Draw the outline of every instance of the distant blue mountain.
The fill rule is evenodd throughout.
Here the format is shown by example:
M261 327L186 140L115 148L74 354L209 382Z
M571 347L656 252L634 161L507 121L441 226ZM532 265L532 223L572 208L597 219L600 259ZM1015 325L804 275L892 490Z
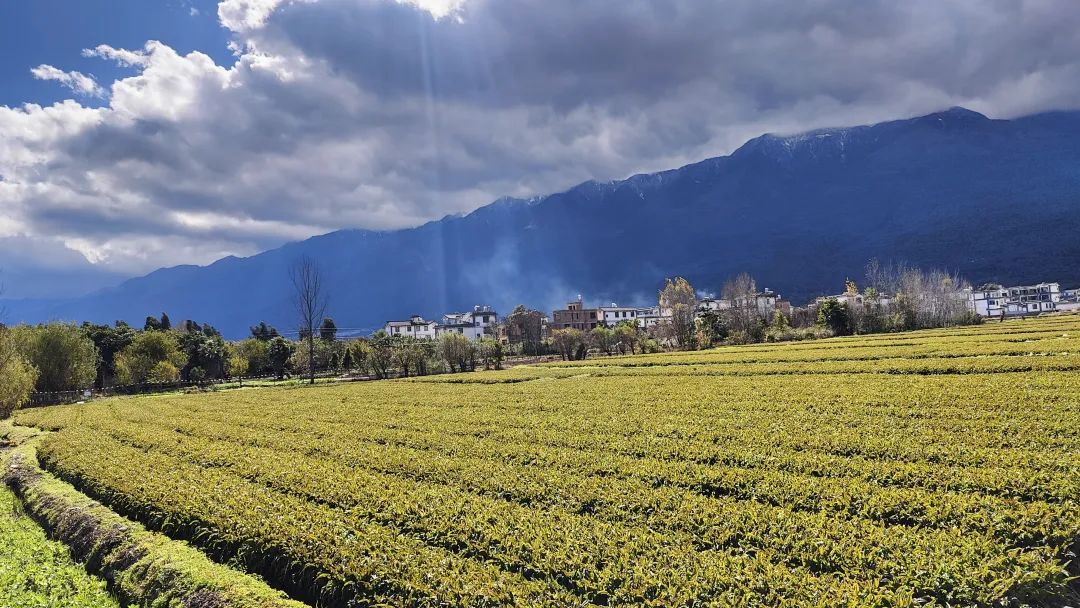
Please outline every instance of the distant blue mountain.
M502 199L462 217L449 217L416 228L389 232L342 230L241 259L228 257L206 267L187 266L163 269L91 295L65 301L7 302L10 320L39 321L54 318L108 322L123 318L134 322L166 310L173 319L191 318L212 323L234 338L261 319L285 329L295 325L285 270L298 255L309 254L321 262L331 285L330 313L341 328L374 329L386 320L492 304L503 313L519 302L548 310L581 293L590 302L649 302L666 276L685 275L697 288L715 292L726 277L747 270L769 287L796 301L842 288L845 277L859 278L870 257L957 270L973 281L1018 282L1048 280L1080 285L1080 112L1055 112L1011 120L994 120L960 107L922 117L851 128L826 129L793 136L763 135L730 154L672 170L607 183L587 182L561 193L529 200Z

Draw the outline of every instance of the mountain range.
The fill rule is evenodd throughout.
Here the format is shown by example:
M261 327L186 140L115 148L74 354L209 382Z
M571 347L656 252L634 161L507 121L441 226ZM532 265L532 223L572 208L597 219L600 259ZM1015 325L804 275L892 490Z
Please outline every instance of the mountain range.
M724 279L743 270L795 302L842 289L846 278L858 279L870 257L957 271L975 283L1056 281L1080 285L1080 112L1055 112L999 121L961 107L933 114L867 126L819 130L792 136L762 135L730 154L675 169L608 182L586 182L561 193L525 200L506 197L463 216L451 216L414 228L392 231L341 230L244 258L227 257L205 267L183 266L162 269L89 294L67 299L23 299L5 301L9 322L35 322L53 319L105 322L123 319L139 325L147 315L168 312L172 320L188 318L215 325L228 337L243 337L249 326L263 320L284 329L296 326L286 269L298 256L309 255L320 263L329 286L330 312L339 326L362 333L416 313L429 317L486 303L505 313L519 303L549 311L582 293L588 303L653 303L665 277L684 275L701 291L716 292Z

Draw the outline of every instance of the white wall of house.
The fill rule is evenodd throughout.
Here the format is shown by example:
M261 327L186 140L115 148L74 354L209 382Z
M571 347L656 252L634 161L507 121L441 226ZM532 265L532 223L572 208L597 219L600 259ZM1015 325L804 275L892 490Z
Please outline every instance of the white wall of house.
M472 311L460 313L449 313L443 316L443 325L445 330L464 335L470 339L476 340L486 336L494 337L498 323L498 314L488 306L476 306Z
M671 313L670 309L662 309L659 307L652 307L637 310L637 319L639 327L646 329L654 327L671 318Z
M434 321L427 321L418 316L413 316L407 321L389 321L383 328L389 336L396 336L409 337L421 339L433 339L436 335L436 331L438 324Z
M484 328L479 327L472 324L462 323L451 323L447 324L441 324L436 327L436 338L445 334L452 333L463 335L470 340L477 340L485 335Z
M1006 287L998 285L991 285L972 290L969 294L969 306L978 314L985 317L998 317L1004 312L1005 316L1014 315L1036 314L1058 310L1061 299L1061 291L1059 283L1042 283L1034 285Z
M714 311L720 311L732 309L737 304L740 308L747 307L754 307L763 318L771 318L779 303L783 301L780 295L766 288L765 291L746 298L740 297L733 301L728 299L706 298L699 303L699 309Z
M644 310L650 310L637 307L627 307L614 304L610 306L599 308L598 320L608 327L613 327L624 321L630 321L638 324L638 314Z

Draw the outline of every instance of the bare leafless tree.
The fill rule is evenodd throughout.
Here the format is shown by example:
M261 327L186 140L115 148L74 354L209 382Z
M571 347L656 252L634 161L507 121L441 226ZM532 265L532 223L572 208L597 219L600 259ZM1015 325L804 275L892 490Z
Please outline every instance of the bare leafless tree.
M327 298L326 288L320 268L314 260L305 255L294 261L288 273L294 290L293 296L300 323L300 337L307 340L308 356L308 365L310 384L315 383L315 362L314 331L321 323L327 307Z
M729 305L726 313L730 329L748 336L753 335L760 326L763 319L763 311L759 308L757 298L757 288L755 279L745 271L724 282L721 288L721 298Z
M882 266L875 258L866 266L866 279L869 286L873 288L878 296L887 294L891 299L891 303L885 313L895 315L901 326L897 329L912 329L942 327L970 322L971 316L968 306L968 291L971 285L957 273L934 269L926 271L903 262L891 262Z
M663 290L659 292L658 302L662 312L667 318L664 324L669 331L669 336L677 347L684 349L694 349L695 317L698 306L698 302L694 288L685 278L677 277L673 279L667 279Z

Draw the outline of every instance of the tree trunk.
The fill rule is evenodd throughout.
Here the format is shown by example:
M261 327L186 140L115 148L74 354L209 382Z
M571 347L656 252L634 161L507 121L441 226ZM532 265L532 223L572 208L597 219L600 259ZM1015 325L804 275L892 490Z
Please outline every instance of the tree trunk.
M309 337L308 339L309 343L308 347L309 355L309 378L310 376L309 385L315 385L315 368L314 345L313 328L309 328Z

